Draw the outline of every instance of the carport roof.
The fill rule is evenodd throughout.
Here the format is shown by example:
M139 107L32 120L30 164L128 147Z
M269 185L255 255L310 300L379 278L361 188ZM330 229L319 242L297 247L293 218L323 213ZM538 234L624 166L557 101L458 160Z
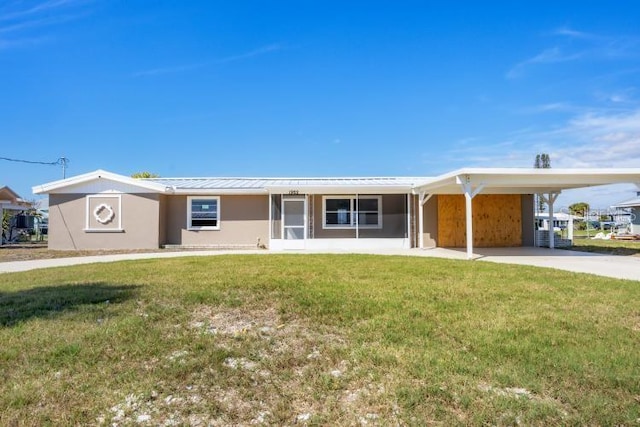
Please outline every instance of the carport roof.
M473 187L482 186L481 194L515 194L556 193L562 190L620 183L633 183L640 184L640 168L576 168L566 169L508 168L464 168L427 180L424 184L414 186L414 193L437 194L464 194L463 184L469 184Z

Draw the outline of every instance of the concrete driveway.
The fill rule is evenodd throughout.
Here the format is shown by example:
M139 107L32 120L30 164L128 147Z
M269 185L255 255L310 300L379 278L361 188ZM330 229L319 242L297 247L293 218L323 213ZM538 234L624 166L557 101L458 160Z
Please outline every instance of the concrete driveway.
M475 251L476 256L473 262L490 262L525 265L559 269L573 272L586 273L609 277L640 281L640 257L604 255L558 249L532 248L480 248ZM271 252L266 250L210 250L208 251L193 251L125 254L79 257L8 262L0 263L0 273L27 271L34 269L127 260L182 257L187 256L207 256L237 254L261 254L265 255L283 252ZM358 251L358 253L389 255L432 257L466 260L466 253L464 249L431 248L426 249ZM301 254L318 252L301 251L297 252L284 252ZM333 251L330 253L347 253L347 251Z
M526 265L557 269L581 273L586 273L608 277L640 281L640 257L628 256L605 255L559 249L533 248L517 247L519 248L479 248L475 250L476 261ZM435 248L437 252L456 252L463 259L466 255L464 250Z

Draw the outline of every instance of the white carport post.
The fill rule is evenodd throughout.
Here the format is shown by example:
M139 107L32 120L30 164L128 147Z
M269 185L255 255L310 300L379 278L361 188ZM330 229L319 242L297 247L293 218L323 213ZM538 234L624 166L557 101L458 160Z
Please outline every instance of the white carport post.
M267 244L269 249L271 249L271 241L273 237L273 229L272 231L273 223L272 225L273 221L272 215L273 215L272 209L273 211L272 200L272 195L270 191L268 191L268 219L269 223L268 228L268 239Z
M549 223L548 227L549 239L549 248L554 250L554 240L555 236L554 227L554 203L561 192L556 193L550 193L547 195L541 194L540 196L545 203L547 203L549 210Z
M572 241L573 241L573 237L574 219L574 215L571 213L570 212L567 227L567 238Z
M432 197L433 194L427 194L424 192L419 192L419 201L418 218L419 226L418 224L419 234L419 248L422 249L424 248L424 227L423 223L424 219L424 206L428 200Z
M474 190L472 187L471 180L469 175L465 175L464 177L458 177L458 182L461 184L464 191L466 212L466 237L467 259L473 259L473 238L472 215L472 199L484 188L484 184L478 185Z
M356 239L359 239L359 196L356 192L355 199L355 206L353 210L354 212L355 210L355 231Z

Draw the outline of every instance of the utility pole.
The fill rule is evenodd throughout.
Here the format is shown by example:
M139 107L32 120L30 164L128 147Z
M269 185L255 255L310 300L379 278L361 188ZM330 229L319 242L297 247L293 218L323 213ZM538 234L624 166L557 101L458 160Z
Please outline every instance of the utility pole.
M69 159L65 157L60 157L58 160L58 165L59 163L62 167L63 179L67 178L66 177L66 169L69 162Z

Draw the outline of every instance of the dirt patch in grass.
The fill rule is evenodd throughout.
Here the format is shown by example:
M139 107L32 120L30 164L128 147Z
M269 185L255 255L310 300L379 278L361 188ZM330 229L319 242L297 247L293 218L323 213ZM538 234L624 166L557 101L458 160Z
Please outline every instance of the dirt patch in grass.
M282 318L274 306L261 309L225 308L202 305L195 309L188 323L178 326L188 330L195 337L209 336L222 356L209 367L196 374L190 375L180 389L166 389L161 385L151 390L130 393L122 397L119 403L105 410L95 421L101 425L159 425L163 426L184 425L314 425L337 420L346 425L378 425L380 420L392 421L397 410L386 393L387 387L379 382L362 380L361 375L353 375L346 338L338 331L328 328L312 328L301 318ZM167 353L164 361L157 363L189 365L193 354L189 350L175 350Z
M6 245L0 246L0 262L21 261L62 258L91 256L108 255L132 253L153 253L204 250L202 249L169 249L119 250L49 250L46 244L22 244L18 245Z

